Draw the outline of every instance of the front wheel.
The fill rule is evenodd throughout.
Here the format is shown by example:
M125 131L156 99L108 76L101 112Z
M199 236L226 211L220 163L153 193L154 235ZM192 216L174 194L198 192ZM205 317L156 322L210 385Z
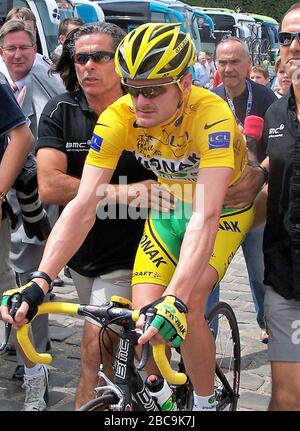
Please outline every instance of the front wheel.
M79 410L80 411L111 411L112 409L112 405L116 405L118 403L119 399L117 395L113 393L108 393L92 400L83 405Z
M216 362L215 385L215 392L217 404L217 410L226 410L233 411L237 409L237 405L239 392L241 356L239 330L236 318L232 309L227 303L219 302L209 311L207 318L211 329L214 335L216 346Z

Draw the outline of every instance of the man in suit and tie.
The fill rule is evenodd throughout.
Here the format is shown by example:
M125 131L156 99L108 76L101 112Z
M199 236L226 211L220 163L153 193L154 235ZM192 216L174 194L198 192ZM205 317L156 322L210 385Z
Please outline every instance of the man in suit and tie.
M33 12L29 8L23 7L15 7L9 11L6 17L6 22L13 20L18 20L26 23L32 32L36 35L37 31L36 22L36 18ZM44 65L51 65L52 63L50 59L40 53L36 53L34 63ZM5 76L9 82L12 87L14 87L13 83L10 78L6 65L1 56L0 57L0 70Z
M45 105L53 96L65 92L65 88L60 78L54 75L49 75L49 66L46 62L42 63L35 62L36 52L36 40L35 35L25 21L17 20L9 20L0 28L0 53L8 71L10 82L14 82L15 96L19 102L24 114L30 121L30 128L33 135L37 140L38 121ZM44 243L35 237L29 239L24 230L20 215L21 209L14 191L9 193L8 199L19 218L18 226L12 233L12 244L11 261L17 276L18 283L22 284L26 283L29 273L36 270L38 266L43 253ZM28 395L31 391L29 385L35 382L41 386L41 397L43 396L42 391L46 392L45 385L47 379L44 369L34 367L30 368L25 366L25 386ZM38 351L45 351L48 338L48 323L47 316L43 316L32 328L36 345ZM58 215L58 206L50 206L46 208L51 224L55 222ZM31 401L26 395L25 405L30 409ZM31 379L36 374L39 379ZM45 407L42 402L38 406ZM26 372L30 378L26 379ZM17 361L21 365L20 360Z

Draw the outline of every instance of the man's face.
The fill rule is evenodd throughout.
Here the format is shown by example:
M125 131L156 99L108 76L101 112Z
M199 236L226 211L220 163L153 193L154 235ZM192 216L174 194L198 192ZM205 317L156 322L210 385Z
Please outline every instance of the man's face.
M246 79L249 74L249 70L251 65L251 60L246 54L242 46L239 42L235 41L229 41L222 44L217 48L217 58L218 70L226 89L234 89L242 86Z
M282 60L281 63L279 67L276 75L278 82L279 85L283 91L283 92L287 92L290 88L292 82L290 78L289 80L288 74L286 72L287 64L286 66L282 65Z
M205 65L206 61L207 61L206 54L204 53L200 53L198 57L198 61L200 64Z
M126 80L126 84L141 88L144 87L148 88L153 85L155 86L168 83L171 85L163 85L161 88L165 91L161 94L153 98L147 98L141 93L137 95L137 97L132 96L133 103L135 108L137 123L140 127L149 128L154 127L162 123L166 123L175 113L182 99L183 94L178 85L168 78L164 78L160 79L138 80ZM181 84L183 91L188 91L189 84L186 84L185 81L190 79L188 77L184 77ZM155 87L153 87L153 88L155 92Z
M87 96L102 96L105 94L120 88L120 79L115 71L114 62L114 58L107 62L95 62L93 59L89 58L85 64L81 64L75 63L75 67L79 83L84 92ZM89 54L98 51L114 52L112 39L110 35L104 34L90 34L81 36L75 43L75 54Z
M250 74L250 79L257 83L258 83L265 86L268 84L269 80L269 79L264 76L261 72L257 71L252 71Z
M24 31L17 31L15 32L11 32L4 36L2 49L1 47L0 52L7 67L9 73L11 77L14 81L21 79L29 73L32 67L35 60L36 52L36 45L32 43L28 34Z
M300 76L300 44L296 37L292 41L290 45L284 46L280 45L280 49L281 65L284 67L287 74L290 79L295 80L299 82ZM300 32L300 7L290 12L284 19L282 23L281 32Z

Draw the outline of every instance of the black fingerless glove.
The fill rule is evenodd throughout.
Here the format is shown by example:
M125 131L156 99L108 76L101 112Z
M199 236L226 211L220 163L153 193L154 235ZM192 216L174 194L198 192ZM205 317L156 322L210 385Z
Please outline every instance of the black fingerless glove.
M36 314L38 310L38 305L40 305L43 301L44 297L44 293L43 291L38 284L33 281L31 281L24 286L25 287L23 291L21 293L21 297L22 295L21 301L25 301L28 304L29 308L28 313L27 311L26 317L29 323L32 320Z

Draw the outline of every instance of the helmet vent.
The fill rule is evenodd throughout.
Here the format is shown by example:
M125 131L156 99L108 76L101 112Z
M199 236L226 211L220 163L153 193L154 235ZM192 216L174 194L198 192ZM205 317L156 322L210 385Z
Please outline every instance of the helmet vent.
M137 75L147 73L147 72L152 70L156 66L160 59L164 54L164 53L163 49L160 53L155 52L147 58L144 59L144 60L138 69L137 74Z
M166 32L166 30L165 26L161 26L161 28L159 28L154 31L153 32L149 40L151 40L157 37ZM179 27L178 26L178 25L172 27L171 25L168 25L168 31L171 31ZM172 37L171 38L172 40Z
M133 44L132 45L132 63L134 64L136 60L137 55L140 48L140 46L144 37L144 35L147 29L145 27L145 30L139 33L136 38Z

